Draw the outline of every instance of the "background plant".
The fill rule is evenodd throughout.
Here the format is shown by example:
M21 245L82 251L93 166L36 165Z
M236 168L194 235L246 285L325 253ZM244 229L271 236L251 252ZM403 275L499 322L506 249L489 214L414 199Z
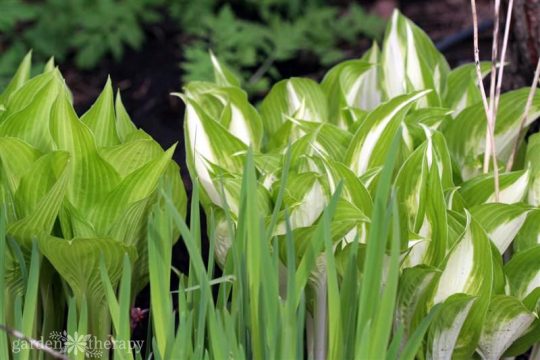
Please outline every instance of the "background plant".
M186 74L184 80L210 80L212 71L211 63L207 54L209 48L240 77L246 90L251 93L264 93L270 87L270 83L281 77L277 65L294 59L302 54L325 67L335 63L347 56L342 47L354 46L360 36L377 39L381 37L384 27L382 19L366 13L361 6L354 3L343 9L326 1L301 0L289 1L276 0L256 1L222 2L213 0L198 2L195 7L189 2L173 2L171 9L187 34L194 36L194 40L187 46L182 67Z

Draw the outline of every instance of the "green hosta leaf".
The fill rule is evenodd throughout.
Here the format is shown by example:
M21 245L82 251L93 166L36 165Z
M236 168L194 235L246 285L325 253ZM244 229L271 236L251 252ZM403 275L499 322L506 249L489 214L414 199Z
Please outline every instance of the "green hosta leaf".
M526 163L531 169L531 182L528 193L528 203L534 206L540 206L540 134L533 134L528 138L528 142L526 159Z
M39 150L44 152L53 150L53 146L49 128L50 111L60 88L59 80L55 78L50 78L35 94L31 102L21 111L12 112L9 106L2 123L0 125L0 136L7 136L16 137L25 141ZM11 97L13 99L28 86L33 85L29 82Z
M293 78L281 81L274 85L263 101L260 108L264 129L269 140L284 124L287 117L292 117L301 120L319 122L328 121L328 112L327 99L321 87L314 80L299 78Z
M92 131L94 135L97 146L110 146L117 145L119 141L116 129L116 118L114 106L114 95L110 78L108 78L107 82L101 94L89 110L81 117L81 121L85 123Z
M21 178L31 167L33 162L37 160L42 154L42 153L25 142L17 138L11 137L0 137L0 152L1 176L6 182L6 183L13 194L18 187Z
M527 217L525 221L519 231L513 243L515 252L520 252L522 251L540 244L540 209L534 209L529 212Z
M118 174L123 178L151 161L159 157L164 153L158 143L151 139L137 139L123 144L99 149L99 153L108 163L112 165Z
M123 142L127 141L128 137L137 131L137 130L126 110L124 106L121 97L119 90L116 95L115 105L116 127L116 131L118 135L119 141Z
M3 122L6 118L6 117L22 110L32 103L37 95L38 95L45 86L51 86L49 83L56 80L60 77L58 71L54 71L35 76L27 81L20 87L12 93L6 103L4 104L6 111L0 115Z
M158 158L146 164L127 176L100 201L93 206L89 214L89 218L95 226L96 231L99 236L107 236L112 224L117 221L118 217L125 213L132 204L143 200L149 197L156 189L160 179L167 167L174 151L174 147L172 147ZM133 224L137 221L137 212L135 212Z
M457 358L470 358L476 347L491 295L493 278L493 264L491 244L486 234L479 224L467 214L467 223L463 236L452 248L445 261L442 272L435 287L432 300L434 304L445 302L456 294L465 294L476 298L475 302L463 323L461 331L452 354ZM458 306L458 312L465 311L468 300ZM444 304L441 313L445 313Z
M384 163L392 138L403 121L408 110L412 104L425 95L430 91L423 91L409 95L399 96L381 105L371 112L366 118L355 134L346 155L346 162L355 174L361 175L371 168L380 166Z
M540 246L534 246L515 254L512 258L504 267L504 271L507 277L507 284L510 294L516 296L518 299L523 300L537 288L540 287L540 263L538 260L540 257Z
M480 156L485 152L486 118L483 103L478 103L463 110L453 121L449 122L444 132L452 156L460 168L463 179L468 179L478 174L482 166ZM508 92L501 95L495 129L495 140L498 160L506 162L516 141L529 90L529 88ZM540 94L536 94L524 126L530 125L540 114Z
M453 110L452 116L455 117L464 109L482 101L481 94L477 83L476 65L472 63L460 66L454 69L448 74L447 83L447 93L444 100L445 105ZM491 63L487 62L481 62L480 66L481 66L482 75L485 76L491 71Z
M59 211L66 191L69 174L67 164L69 160L69 154L64 152L53 152L43 156L34 163L31 169L21 178L19 186L15 194L15 203L19 220L9 225L8 229L8 233L18 239L26 249L30 249L30 245L33 238L43 233L50 234Z
M30 51L24 58L20 64L15 74L9 83L0 95L0 104L6 104L8 101L10 96L17 90L22 87L25 82L29 80L30 76L31 64L32 53Z
M119 183L120 177L115 169L98 154L96 144L92 132L83 122L79 120L64 91L56 101L52 109L50 126L52 137L57 148L69 152L71 156L70 166L71 170L71 176L68 188L67 198L81 213L86 214L95 203L100 201L107 193Z
M482 329L482 333L479 342L479 350L483 359L490 360L496 360L501 359L504 353L516 339L526 332L529 327L537 317L534 313L530 312L519 300L511 296L499 295L493 297L490 303L485 322Z
M459 336L463 332L465 336L469 336L465 323L472 312L478 298L464 294L454 294L445 300L440 311L433 321L428 334L428 358L447 360L455 358L471 358L472 350L469 356L461 357L453 352L457 349Z
M522 201L526 196L529 184L530 170L524 170L507 173L504 173L499 176L499 203L512 204ZM493 175L483 175L474 178L463 183L460 192L466 204L469 206L495 202L495 196Z
M40 250L71 288L78 302L87 299L90 310L90 329L94 331L108 327L108 319L103 319L99 313L101 308L106 309L105 294L101 280L99 268L100 257L102 257L113 288L117 285L121 276L123 257L126 252L134 262L136 256L135 248L124 245L110 238L78 238L67 240L51 236L43 236L39 238ZM93 332L91 334L100 335Z
M441 106L446 89L446 77L449 71L449 67L444 58L437 50L427 35L413 23L396 10L393 14L387 29L384 42L381 63L383 71L383 82L386 95L391 98L414 91L429 89L435 90L417 103L420 107L433 106Z

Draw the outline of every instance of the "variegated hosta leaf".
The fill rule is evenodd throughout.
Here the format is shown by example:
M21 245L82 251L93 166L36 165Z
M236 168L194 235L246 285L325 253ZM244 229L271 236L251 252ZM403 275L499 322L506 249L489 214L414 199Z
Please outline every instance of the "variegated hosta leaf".
M216 58L212 51L210 51L210 56L213 67L214 73L214 77L215 83L221 86L230 86L239 87L240 83L237 77L223 64Z
M522 227L530 210L524 206L499 203L491 203L474 206L470 209L473 217L484 229L491 240L497 248L501 255L506 251Z
M526 160L526 166L530 166L531 172L531 183L529 187L528 194L528 203L534 206L540 206L540 134L537 133L532 135L528 138L528 142Z
M452 115L455 118L464 109L482 101L481 94L477 82L476 65L473 63L462 65L454 69L448 74L447 83L447 92L444 101L445 105L453 110ZM485 62L480 63L482 75L485 76L491 71L491 63Z
M415 241L409 243L410 250L402 266L414 266L421 263L437 266L446 254L447 244L447 218L443 188L452 185L451 172L451 166L447 148L440 133L432 133L426 129L427 140L410 155L401 168L396 179L397 195L401 211L407 220L402 222L408 231L418 234L423 240L419 242Z
M310 79L296 78L283 80L274 85L263 101L260 109L264 128L267 139L271 139L282 127L287 125L286 120L289 117L301 120L317 122L323 122L328 121L328 110L327 99L320 85Z
M498 202L508 204L513 204L524 200L528 190L530 174L530 170L522 170L513 172L505 173L499 175L499 195ZM481 204L495 202L495 195L493 175L478 176L463 183L461 186L460 192L466 204L470 207Z
M307 227L312 226L319 217L326 206L329 199L325 191L321 176L312 172L306 172L302 173L290 173L285 186L285 191L283 199L283 209L288 211L291 229ZM285 223L285 219L283 218L275 230L275 235L284 234L286 230ZM277 195L280 182L276 182L274 186L276 190L273 192Z
M371 112L362 123L353 138L345 158L352 171L359 176L365 173L371 168L381 166L386 158L391 141L399 127L402 123L408 110L412 104L427 94L429 90L406 95L399 96L381 105Z
M434 268L423 265L413 267L404 269L399 281L399 287L394 320L394 329L401 324L404 329L404 337L401 344L404 344L415 329L418 324L419 319L425 316L426 304L427 296L436 277L438 270Z
M511 346L513 342L526 332L529 327L537 317L535 314L525 307L521 301L514 297L505 295L497 295L492 298L489 307L484 324L482 328L482 333L479 342L479 350L483 359L490 360L499 360L507 349Z
M246 93L241 89L237 87L225 87L209 83L197 82L193 82L184 87L185 95L194 101L213 119L218 122L233 135L247 145L251 145L257 152L261 146L262 136L262 122L258 113L255 109L248 101Z
M487 123L483 104L480 102L465 109L452 121L448 125L444 132L451 153L461 170L462 179L466 180L480 173L482 166L482 155L485 151L485 140ZM495 129L495 140L497 152L498 161L506 162L517 138L521 121L529 91L530 89L526 88L505 93L500 98ZM540 94L536 94L524 126L529 126L540 114Z
M187 161L190 171L193 175L200 183L204 191L203 195L212 203L217 205L223 207L221 193L218 185L214 183L213 177L217 175L213 171L212 166L216 165L232 173L241 173L243 166L242 160L240 154L244 153L247 148L243 142L228 132L226 128L217 121L213 119L194 101L188 97L183 97L186 107L184 127L185 141Z
M513 243L514 251L519 252L535 246L540 244L540 209L536 208L529 212L527 217L525 221L519 231Z
M381 64L383 72L383 88L388 98L391 98L414 91L429 89L435 90L419 101L418 105L422 107L431 106L441 106L446 89L446 79L449 69L447 62L437 50L427 35L413 23L402 15L396 10L393 14L388 26L383 47Z
M432 301L435 304L445 302L456 294L467 294L469 300L461 301L455 312L465 315L455 346L448 347L442 346L437 352L453 349L451 356L458 358L470 358L475 350L489 302L492 290L493 272L494 267L491 244L486 234L479 224L467 214L467 223L463 236L452 248L443 265L443 270L434 289ZM439 343L441 335L433 336L432 344ZM446 302L440 314L446 314L445 307L449 306ZM476 298L473 305L468 305L472 298ZM433 353L433 357L438 358L437 353ZM449 358L441 354L439 355L443 358ZM450 319L453 325L455 320Z
M517 297L518 299L523 300L540 286L540 262L537 260L540 259L540 245L532 247L515 254L512 258L505 266L504 269L507 279L508 292L509 294Z
M437 317L433 320L428 334L427 349L427 358L440 360L461 359L470 359L474 348L467 351L468 355L456 354L455 351L458 346L460 337L462 333L467 333L469 329L466 324L474 309L474 305L479 301L478 297L460 293L451 296L444 301L443 306ZM474 346L471 341L470 347ZM477 340L478 335L474 336Z

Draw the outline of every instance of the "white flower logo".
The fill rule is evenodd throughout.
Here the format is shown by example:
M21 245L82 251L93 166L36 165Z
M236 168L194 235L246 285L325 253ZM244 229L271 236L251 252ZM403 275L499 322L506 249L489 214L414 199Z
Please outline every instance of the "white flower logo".
M68 333L65 343L65 349L68 354L72 354L77 355L80 353L85 353L88 345L88 341L91 337L91 335L79 335L78 332L74 332L73 336Z

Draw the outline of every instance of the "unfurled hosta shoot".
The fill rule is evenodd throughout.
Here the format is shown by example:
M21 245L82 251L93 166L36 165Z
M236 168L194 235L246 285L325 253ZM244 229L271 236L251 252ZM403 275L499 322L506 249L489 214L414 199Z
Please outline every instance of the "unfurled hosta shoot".
M63 295L75 298L79 314L86 313L88 317L88 333L104 338L109 332L109 313L99 268L102 261L114 289L118 284L122 272L124 255L128 254L133 270L133 290L135 294L143 288L148 281L148 255L146 238L149 212L157 201L159 189L169 189L180 213L184 214L186 198L177 163L171 160L174 147L165 151L147 134L132 124L118 93L115 98L110 80L92 107L80 118L75 114L70 93L58 69L50 63L41 74L30 77L31 58L27 55L11 82L0 96L0 208L7 221L6 230L9 245L6 249L6 293L10 302L23 293L27 275L28 262L34 243L44 257L39 281L44 309L56 308L56 314L38 314L33 319L36 331L41 326L50 331L61 329L63 325L62 312L69 299ZM8 324L14 326L13 321L8 314Z
M237 79L214 58L216 80L212 83L194 82L185 86L181 97L186 102L185 135L189 170L201 188L201 202L207 214L217 220L209 231L215 234L218 263L226 267L238 222L241 199L239 190L248 149L253 152L257 181L252 189L258 198L257 205L266 226L272 225L267 245L278 245L283 265L287 266L284 248L289 231L293 235L296 257L315 256L317 267L311 272L309 297L308 352L317 359L339 355L367 357L382 349L411 358L469 359L477 355L490 360L520 354L540 342L540 324L537 317L540 289L538 253L540 248L538 136L532 136L524 143L520 126L530 89L513 90L500 97L494 134L500 170L498 195L494 187L493 172L483 173L483 160L486 149L486 117L473 63L452 70L425 33L397 11L391 18L382 47L375 44L363 58L338 64L318 83L312 79L292 78L276 83L257 109L250 104ZM328 270L332 259L323 248L311 255L317 231L327 219L323 214L335 196L335 212L328 229L336 269ZM335 314L335 292L347 293L352 285L360 298L359 310L346 319ZM374 196L385 179L382 170L387 165L395 137L397 164L387 175L392 184L391 200ZM391 294L393 284L392 242L399 238L399 278L397 296ZM540 115L540 95L533 97L524 125L529 127ZM517 140L524 144L510 173L503 170ZM366 290L389 299L370 307ZM364 264L380 265L384 270L375 277ZM352 251L357 264L352 277L347 262ZM393 229L378 233L379 229L391 227L391 205L395 201ZM368 256L377 245L382 251L376 261ZM364 309L371 309L375 317L366 322ZM385 338L387 321L392 322L392 335ZM480 63L482 76L489 74L489 66ZM412 335L425 329L422 342ZM386 209L388 220L376 212ZM372 343L365 342L369 334L375 336ZM365 286L378 278L373 289ZM386 320L381 312L395 315ZM359 341L351 348L345 343ZM412 351L408 344L419 344ZM423 321L429 313L430 324Z

